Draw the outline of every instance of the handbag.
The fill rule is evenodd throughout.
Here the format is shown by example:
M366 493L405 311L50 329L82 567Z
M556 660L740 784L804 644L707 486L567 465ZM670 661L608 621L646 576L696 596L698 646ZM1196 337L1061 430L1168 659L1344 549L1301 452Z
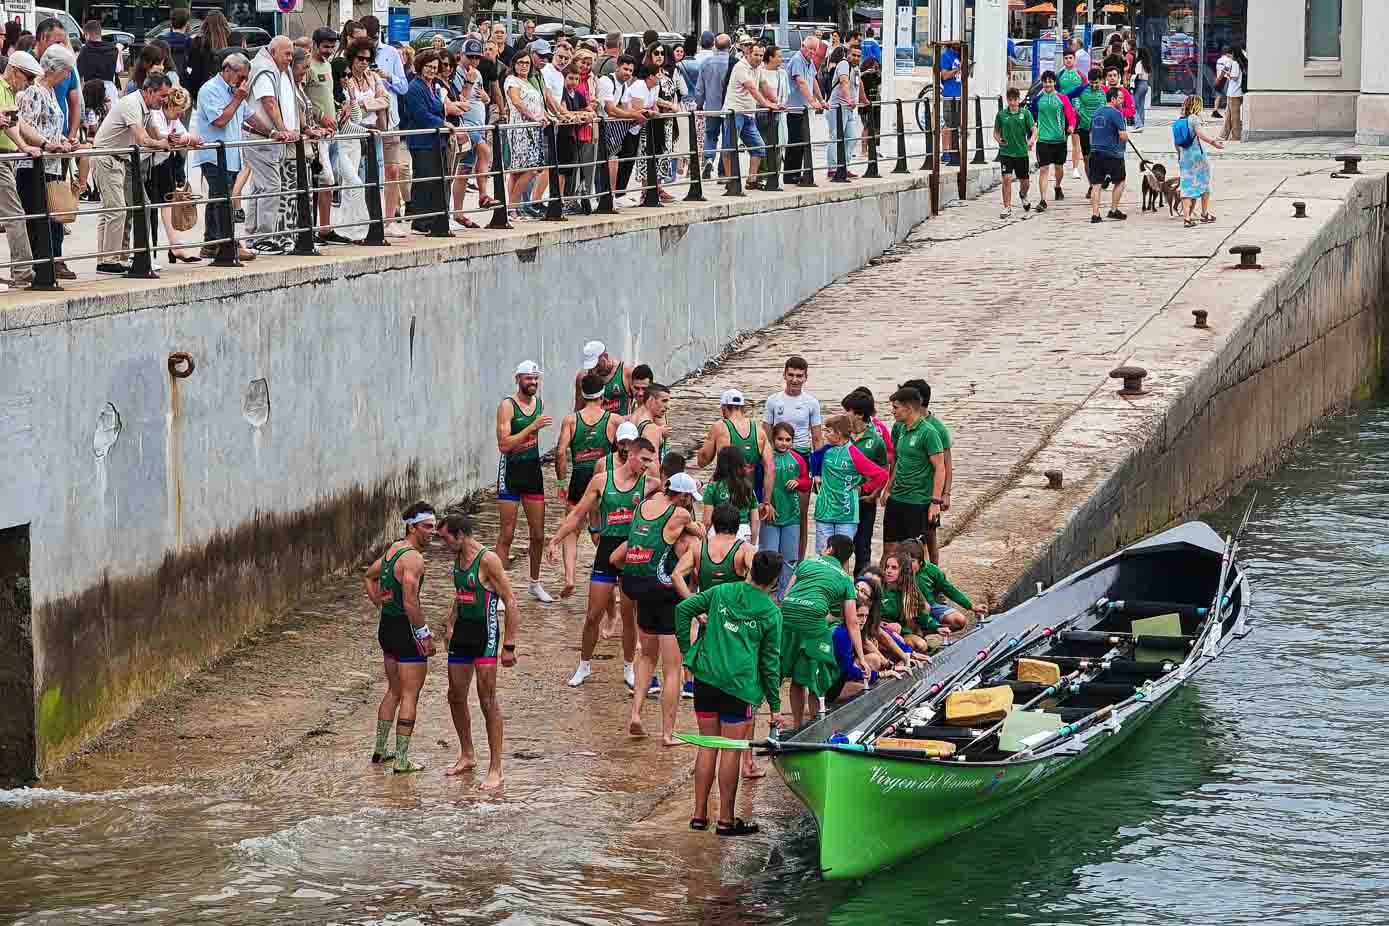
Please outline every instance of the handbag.
M62 224L70 224L76 220L79 206L79 197L67 175L67 162L65 162L62 177L46 179L46 191L48 207L51 219Z
M190 187L185 183L178 183L173 191L166 195L166 200L173 205L170 211L170 221L173 228L177 231L182 232L191 230L197 223L197 208L193 201L193 195Z

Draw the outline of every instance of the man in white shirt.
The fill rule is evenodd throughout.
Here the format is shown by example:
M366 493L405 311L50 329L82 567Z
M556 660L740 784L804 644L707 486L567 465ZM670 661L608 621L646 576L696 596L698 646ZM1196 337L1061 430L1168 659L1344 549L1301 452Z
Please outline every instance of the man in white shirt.
M544 64L540 71L545 88L545 98L548 110L556 113L562 110L561 102L564 89L564 72L572 58L572 53L566 44L554 47L552 60ZM551 55L550 44L543 39L537 41L535 45L544 47L531 49L537 54Z
M792 425L794 433L792 449L807 459L824 444L820 404L817 398L803 389L808 377L808 363L803 357L793 355L785 362L783 375L786 389L769 396L764 410L763 425L765 439L769 445L773 443L772 427L784 420ZM801 526L799 559L804 560L809 519L810 494L808 490L801 493Z
M1242 99L1244 95L1244 75L1238 59L1234 55L1234 47L1225 48L1225 54L1220 60L1225 63L1217 68L1217 77L1224 76L1226 80L1224 90L1227 104L1221 141L1240 141L1242 134Z
M250 84L249 113L244 127L251 140L273 140L279 142L293 142L298 138L299 116L293 78L290 68L294 47L288 36L276 36L252 61L249 80ZM243 157L251 173L251 181L257 196L246 201L247 236L266 235L277 231L281 206L279 195L283 191L282 164L290 150L282 145L260 144L243 148ZM287 242L278 236L255 238L249 249L261 254L283 254L287 249Z
M1224 47L1215 65L1215 72L1218 79L1222 72L1226 72L1233 61L1228 47ZM1222 118L1222 103L1226 98L1223 91L1218 91L1215 95L1214 105L1211 114L1212 118Z
M725 117L723 129L723 147L728 150L723 156L725 176L733 177L733 156L732 151L735 133L741 138L750 158L747 187L757 189L761 161L767 152L756 124L756 110L760 108L778 110L786 108L763 94L758 69L762 63L763 48L746 35L740 35L739 40L742 57L732 66L722 109L735 112L734 118Z
M623 54L618 58L614 73L599 79L599 111L609 119L626 121L635 120L638 131L645 120L644 109L644 94L634 97L634 90L638 81L634 81L635 60ZM633 168L630 158L634 157L638 149L639 136L624 131L620 137L600 140L605 152L603 156L607 163L607 188L615 196L624 188ZM625 159L619 168L618 158Z
M838 160L838 130L842 123L845 146L846 176L850 178L857 176L847 170L847 163L853 161L857 143L864 133L858 107L869 103L863 89L860 69L861 49L851 46L846 58L838 63L835 70L833 87L829 100L830 107L828 114L829 139L827 161L832 180Z

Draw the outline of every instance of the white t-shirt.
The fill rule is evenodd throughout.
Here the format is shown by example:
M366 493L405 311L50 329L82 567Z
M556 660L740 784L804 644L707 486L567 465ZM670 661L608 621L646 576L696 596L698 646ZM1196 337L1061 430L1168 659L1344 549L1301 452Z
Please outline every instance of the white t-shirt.
M758 74L746 58L738 60L733 67L722 109L740 112L747 112L757 109L759 105L755 97L745 89L745 84L755 84L758 80Z
M564 74L552 63L548 63L542 70L541 75L547 91L557 100L562 98L564 90Z
M819 401L810 393L803 391L798 396L790 396L782 391L773 394L767 398L763 419L770 427L784 421L791 424L795 431L793 442L793 449L809 451L812 447L811 427L820 425L822 421Z
M1225 94L1226 98L1240 98L1244 95L1242 70L1237 60L1230 58L1228 62L1228 78L1226 83Z
M640 108L644 110L654 109L659 98L659 85L655 87L648 87L645 80L635 80L631 85L628 92L628 108ZM642 131L643 127L642 123L635 123L629 131L630 135L637 135Z
M265 111L263 100L274 97L277 101L281 119L286 130L297 131L300 126L297 102L292 75L275 67L267 52L257 56L250 75L251 86L252 112L266 126L273 129L275 124Z
M632 94L632 89L639 82L633 81L623 85L613 74L598 79L598 98L600 113L608 116L606 105L609 101L622 108L629 108L626 103Z

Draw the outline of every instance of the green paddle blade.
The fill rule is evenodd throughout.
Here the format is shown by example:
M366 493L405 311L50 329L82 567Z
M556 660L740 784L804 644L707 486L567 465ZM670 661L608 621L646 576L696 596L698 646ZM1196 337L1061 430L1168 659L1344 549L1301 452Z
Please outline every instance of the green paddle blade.
M679 739L690 744L703 747L721 749L747 749L754 745L760 746L765 744L760 742L756 744L746 740L739 740L718 736L691 734L677 732L675 736Z

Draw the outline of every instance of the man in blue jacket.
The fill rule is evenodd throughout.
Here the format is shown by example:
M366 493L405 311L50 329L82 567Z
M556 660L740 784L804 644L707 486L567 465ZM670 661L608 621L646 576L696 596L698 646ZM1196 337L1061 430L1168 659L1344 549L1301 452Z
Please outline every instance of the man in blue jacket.
M705 112L716 112L722 110L727 78L732 61L730 51L732 40L729 35L721 33L715 39L713 54L706 58L701 66L694 94L697 110ZM723 118L719 116L705 116L704 169L704 180L712 177L712 165L722 133Z

